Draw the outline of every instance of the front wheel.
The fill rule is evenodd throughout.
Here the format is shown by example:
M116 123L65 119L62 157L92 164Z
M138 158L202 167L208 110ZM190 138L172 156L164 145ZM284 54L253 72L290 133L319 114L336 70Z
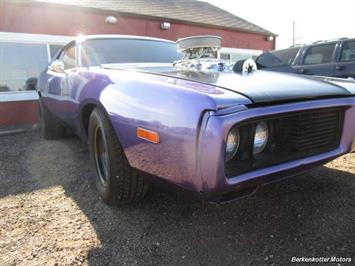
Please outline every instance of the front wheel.
M90 154L96 170L95 183L99 194L105 202L111 205L121 205L140 200L140 199L144 197L148 188L148 183L137 171L130 166L121 146L117 138L110 122L106 114L100 108L95 108L91 114L89 122L88 134Z

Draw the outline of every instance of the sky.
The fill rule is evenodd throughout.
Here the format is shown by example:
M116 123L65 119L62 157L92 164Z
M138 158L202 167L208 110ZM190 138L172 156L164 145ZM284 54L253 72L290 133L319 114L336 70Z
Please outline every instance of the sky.
M347 37L351 37L355 38L355 0L283 0L249 0L245 1L237 0L204 0L212 4L228 11L259 26L279 35L276 39L276 49L288 48L292 44L293 20L295 23L296 43L309 43L321 40L326 40Z

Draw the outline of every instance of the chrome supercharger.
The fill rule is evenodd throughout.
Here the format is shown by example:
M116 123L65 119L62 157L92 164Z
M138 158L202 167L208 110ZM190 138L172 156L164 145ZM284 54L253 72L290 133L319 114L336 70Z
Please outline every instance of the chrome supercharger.
M251 59L241 60L234 63L218 58L218 52L221 48L221 37L210 35L203 35L199 36L195 36L179 39L177 41L177 49L183 54L183 58L181 60L174 62L174 67L180 69L189 71L210 72L231 72L233 71L240 74L249 74L257 70L257 67L255 61Z

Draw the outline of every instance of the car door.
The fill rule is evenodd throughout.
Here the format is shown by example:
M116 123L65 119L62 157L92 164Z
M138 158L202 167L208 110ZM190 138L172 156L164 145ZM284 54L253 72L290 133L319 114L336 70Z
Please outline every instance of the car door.
M314 75L325 76L334 76L334 72L335 68L334 64L335 50L336 43L328 43L313 45L310 46L303 51L303 55L300 64L294 67L294 68L298 74Z
M65 46L56 59L58 61L62 62L64 69L61 71L53 71L49 70L51 76L48 83L48 99L50 107L53 113L62 120L67 123L69 122L70 118L68 110L70 101L70 85L68 81L71 76L76 73L77 69L76 62L76 47L75 42L72 42Z
M335 76L338 77L342 78L346 78L350 77L355 78L355 40L353 39L354 40L350 40L344 41L341 45L339 52L340 51L337 59L338 59L335 65Z

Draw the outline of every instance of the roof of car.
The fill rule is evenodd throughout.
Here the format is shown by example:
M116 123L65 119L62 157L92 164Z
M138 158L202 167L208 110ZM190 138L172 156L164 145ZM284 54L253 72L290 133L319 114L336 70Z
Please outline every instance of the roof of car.
M304 43L296 44L288 48L284 48L286 49L295 48L310 47L308 46L323 45L330 44L347 41L354 41L355 39L355 38L350 38L342 37L342 38L327 40L319 40L314 42L308 43Z
M60 0L29 0L32 2L53 4L69 6L81 8L89 8L120 13L137 15L163 19L170 21L177 21L214 26L236 30L274 36L277 35L263 28L226 11L211 4L203 1L189 0L99 0Z

